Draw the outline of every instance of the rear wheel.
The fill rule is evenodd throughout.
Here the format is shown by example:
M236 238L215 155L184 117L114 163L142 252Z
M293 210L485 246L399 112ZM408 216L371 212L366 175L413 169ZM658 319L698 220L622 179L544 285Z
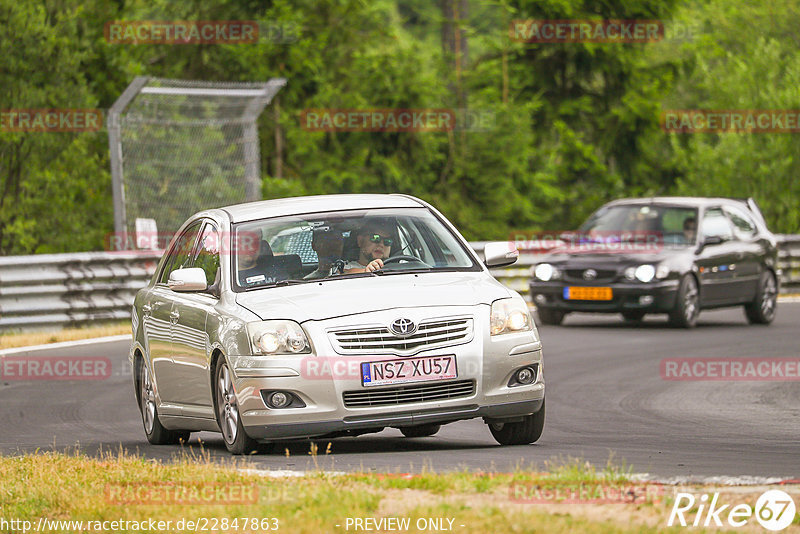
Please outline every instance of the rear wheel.
M442 426L438 424L428 424L426 425L420 425L408 427L404 427L398 428L405 437L414 438L431 436L437 433Z
M168 430L161 424L158 413L155 396L153 382L149 370L142 357L137 357L137 372L139 388L139 401L145 433L148 440L151 444L157 445L176 444L182 442L187 442L190 436L190 432L175 430Z
M553 325L559 325L563 320L566 314L564 311L538 308L537 311L540 320L542 324Z
M621 313L625 321L630 322L641 322L645 315L645 312L641 311L627 311Z
M699 292L697 282L693 275L687 274L681 280L676 298L675 306L669 316L669 321L673 326L685 328L693 328L696 324L699 313Z
M545 418L545 404L543 400L541 408L538 412L527 416L521 422L511 423L491 423L488 425L492 434L496 441L502 445L518 445L534 443L540 438L543 430Z
M258 450L258 443L246 434L241 420L238 402L233 383L233 378L227 363L223 356L219 356L215 371L215 392L214 396L215 402L215 409L218 423L221 429L226 448L233 454L249 454Z
M774 274L770 271L766 271L761 275L758 290L753 301L744 306L746 317L751 324L768 324L772 322L775 316L776 311L777 289L777 285Z

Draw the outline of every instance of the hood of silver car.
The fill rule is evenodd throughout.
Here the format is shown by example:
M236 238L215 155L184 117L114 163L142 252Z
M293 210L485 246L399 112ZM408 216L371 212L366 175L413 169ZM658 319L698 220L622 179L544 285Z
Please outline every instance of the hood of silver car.
M503 286L484 272L444 272L440 273L403 274L345 279L335 279L292 286L267 288L236 295L236 302L264 319L289 319L301 322L309 320L320 320L394 308L434 306L465 306L490 303L500 298L510 297L510 292Z

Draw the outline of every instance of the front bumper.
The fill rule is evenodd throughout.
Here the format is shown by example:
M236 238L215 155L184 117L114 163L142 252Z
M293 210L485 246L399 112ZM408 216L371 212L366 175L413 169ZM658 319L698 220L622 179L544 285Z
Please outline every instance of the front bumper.
M490 419L511 419L535 413L540 410L544 399L542 386L542 398L494 405L481 406L474 404L428 409L411 410L406 412L384 413L362 416L348 416L343 419L298 423L271 423L245 427L247 434L256 440L271 440L320 436L334 433L407 426L435 423L446 423L479 417Z
M310 321L302 324L314 346L314 354L289 357L263 357L261 366L254 368L251 356L228 357L235 375L235 386L242 422L248 435L260 441L321 436L332 433L377 431L386 427L399 427L433 423L445 423L479 417L511 420L537 412L541 407L545 394L541 344L535 331L509 334L493 337L489 335L489 306L465 308L403 310L402 314L416 321L415 313L431 316L470 315L475 322L472 336L460 344L418 351L412 357L455 355L458 375L455 379L366 387L361 383L360 362L401 359L410 357L383 354L369 355L351 355L337 354L328 336L330 329L359 323L353 316L324 321ZM445 386L468 382L474 385L469 391L445 398L406 401L401 391L393 404L355 406L344 399L350 395L413 386ZM274 409L265 404L263 391L284 391L298 397L305 406ZM521 367L536 367L536 380L530 385L513 385L512 377ZM388 324L399 315L397 310L370 315L369 321Z
M621 283L617 282L605 284L599 283L594 284L559 281L542 282L537 280L530 283L530 293L532 301L538 308L565 311L592 312L597 313L617 313L629 311L639 311L651 313L667 313L673 309L679 285L679 279L669 279L656 282L646 283ZM583 300L570 300L564 298L564 288L580 286L594 287L599 286L612 288L612 299L607 301ZM642 299L642 297L652 297L652 299Z

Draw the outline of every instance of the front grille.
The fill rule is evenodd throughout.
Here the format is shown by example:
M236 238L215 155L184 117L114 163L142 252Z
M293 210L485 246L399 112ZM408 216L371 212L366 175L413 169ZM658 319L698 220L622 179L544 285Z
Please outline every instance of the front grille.
M596 269L597 274L593 280L586 280L582 277L584 273L588 268L584 269L566 269L566 278L572 280L578 280L584 283L594 283L600 281L605 281L612 280L617 276L617 272L614 270L602 270Z
M341 354L391 354L410 355L425 349L446 347L452 345L469 342L473 335L473 319L468 317L455 317L422 321L414 334L404 337L395 336L386 326L368 326L356 328L348 328L331 332L331 338L334 349Z
M444 400L472 396L475 392L475 382L471 380L451 381L439 384L413 385L408 385L367 390L351 391L343 393L344 407L365 407L395 405Z

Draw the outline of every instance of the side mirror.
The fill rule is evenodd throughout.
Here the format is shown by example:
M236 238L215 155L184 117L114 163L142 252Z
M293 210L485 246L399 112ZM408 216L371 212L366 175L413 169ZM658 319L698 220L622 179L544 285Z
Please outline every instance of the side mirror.
M484 251L484 264L488 267L501 267L510 265L516 262L519 256L519 252L512 242L490 242L485 244Z
M193 292L206 290L208 286L205 273L202 268L196 267L190 268L178 269L171 272L168 281L168 287L172 290L178 292Z
M703 247L715 245L719 245L725 241L721 237L717 235L712 235L714 236L709 236L705 237L702 243Z

